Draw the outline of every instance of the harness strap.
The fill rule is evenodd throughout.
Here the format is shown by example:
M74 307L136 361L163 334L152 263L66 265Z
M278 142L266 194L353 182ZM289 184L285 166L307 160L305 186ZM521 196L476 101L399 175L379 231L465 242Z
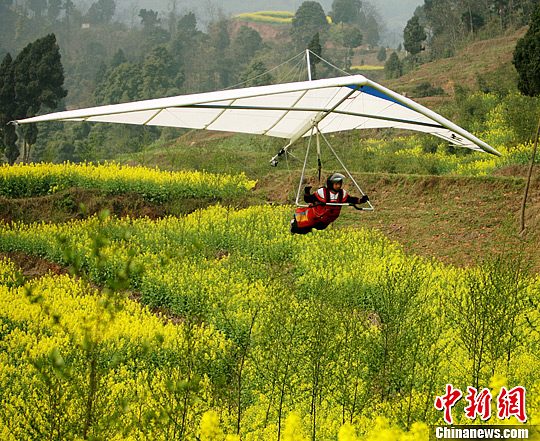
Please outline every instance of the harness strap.
M343 189L341 189L337 192L338 194L336 201L332 201L331 196L330 190L326 187L323 187L324 197L325 204L326 203L333 203L331 202L338 203L342 203L343 201L344 193Z

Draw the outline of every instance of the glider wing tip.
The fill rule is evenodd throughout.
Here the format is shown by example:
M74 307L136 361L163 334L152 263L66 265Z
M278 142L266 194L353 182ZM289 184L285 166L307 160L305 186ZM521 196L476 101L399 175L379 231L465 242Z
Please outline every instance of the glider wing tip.
M499 151L492 147L491 146L490 150L487 150L487 152L493 154L494 156L501 157L502 155Z

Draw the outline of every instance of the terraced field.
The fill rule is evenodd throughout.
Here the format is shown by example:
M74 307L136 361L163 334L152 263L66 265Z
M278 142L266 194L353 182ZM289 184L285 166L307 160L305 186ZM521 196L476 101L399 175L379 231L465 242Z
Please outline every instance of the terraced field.
M291 236L286 227L292 207L260 203L276 188L262 180L250 207L212 205L181 216L110 217L106 212L60 222L17 222L0 224L0 282L1 324L0 427L3 439L41 438L51 433L60 438L151 439L341 439L427 439L431 425L442 421L443 414L433 407L434 396L443 394L447 382L466 391L467 385L497 388L523 385L528 390L527 415L532 424L538 419L538 308L540 279L530 267L530 258L515 247L479 258L476 254L467 265L453 265L412 253L374 227L364 228L348 213L335 228L302 237ZM401 188L392 194L373 193L387 219L384 206L398 206L398 200L415 189L416 206L404 207L411 214L421 212L418 204L441 204L441 198L427 202L440 192L438 185L464 188L493 186L509 194L522 184L511 180L462 181L371 177L364 180L374 188ZM435 236L435 230L461 211L442 204L432 224L421 226ZM246 177L223 177L238 184L240 200L251 185ZM455 421L469 424L461 402L453 410ZM383 221L377 211L362 218L362 224ZM21 179L4 174L4 179L24 189ZM71 190L61 181L48 181L49 189L61 184L64 193ZM44 172L34 190L43 192ZM92 171L103 177L108 165ZM24 174L30 182L33 169L29 167ZM494 238L493 230L482 230L486 236ZM405 232L409 239L421 229ZM77 175L77 166L68 166Z

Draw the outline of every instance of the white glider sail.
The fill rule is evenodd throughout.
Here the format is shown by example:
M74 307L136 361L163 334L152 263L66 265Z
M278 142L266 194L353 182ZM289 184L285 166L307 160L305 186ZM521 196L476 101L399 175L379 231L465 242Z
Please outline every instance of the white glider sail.
M87 121L176 127L256 134L289 139L289 145L302 137L309 136L312 128L316 127L320 133L328 133L359 129L390 128L411 130L428 133L443 139L454 145L485 152L500 156L499 152L467 131L427 108L360 75L342 77L186 95L53 113L15 121L20 124L54 121Z

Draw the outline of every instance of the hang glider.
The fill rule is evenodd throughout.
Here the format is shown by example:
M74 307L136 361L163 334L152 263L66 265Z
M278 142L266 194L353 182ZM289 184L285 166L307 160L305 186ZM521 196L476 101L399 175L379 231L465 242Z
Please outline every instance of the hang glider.
M467 131L427 108L360 75L343 77L193 94L52 113L15 121L22 124L52 121L81 121L176 127L256 134L284 138L289 141L283 152L297 140L310 135L314 128L321 134L360 129L389 128L412 130L427 133L443 139L451 144L500 156L499 152Z

